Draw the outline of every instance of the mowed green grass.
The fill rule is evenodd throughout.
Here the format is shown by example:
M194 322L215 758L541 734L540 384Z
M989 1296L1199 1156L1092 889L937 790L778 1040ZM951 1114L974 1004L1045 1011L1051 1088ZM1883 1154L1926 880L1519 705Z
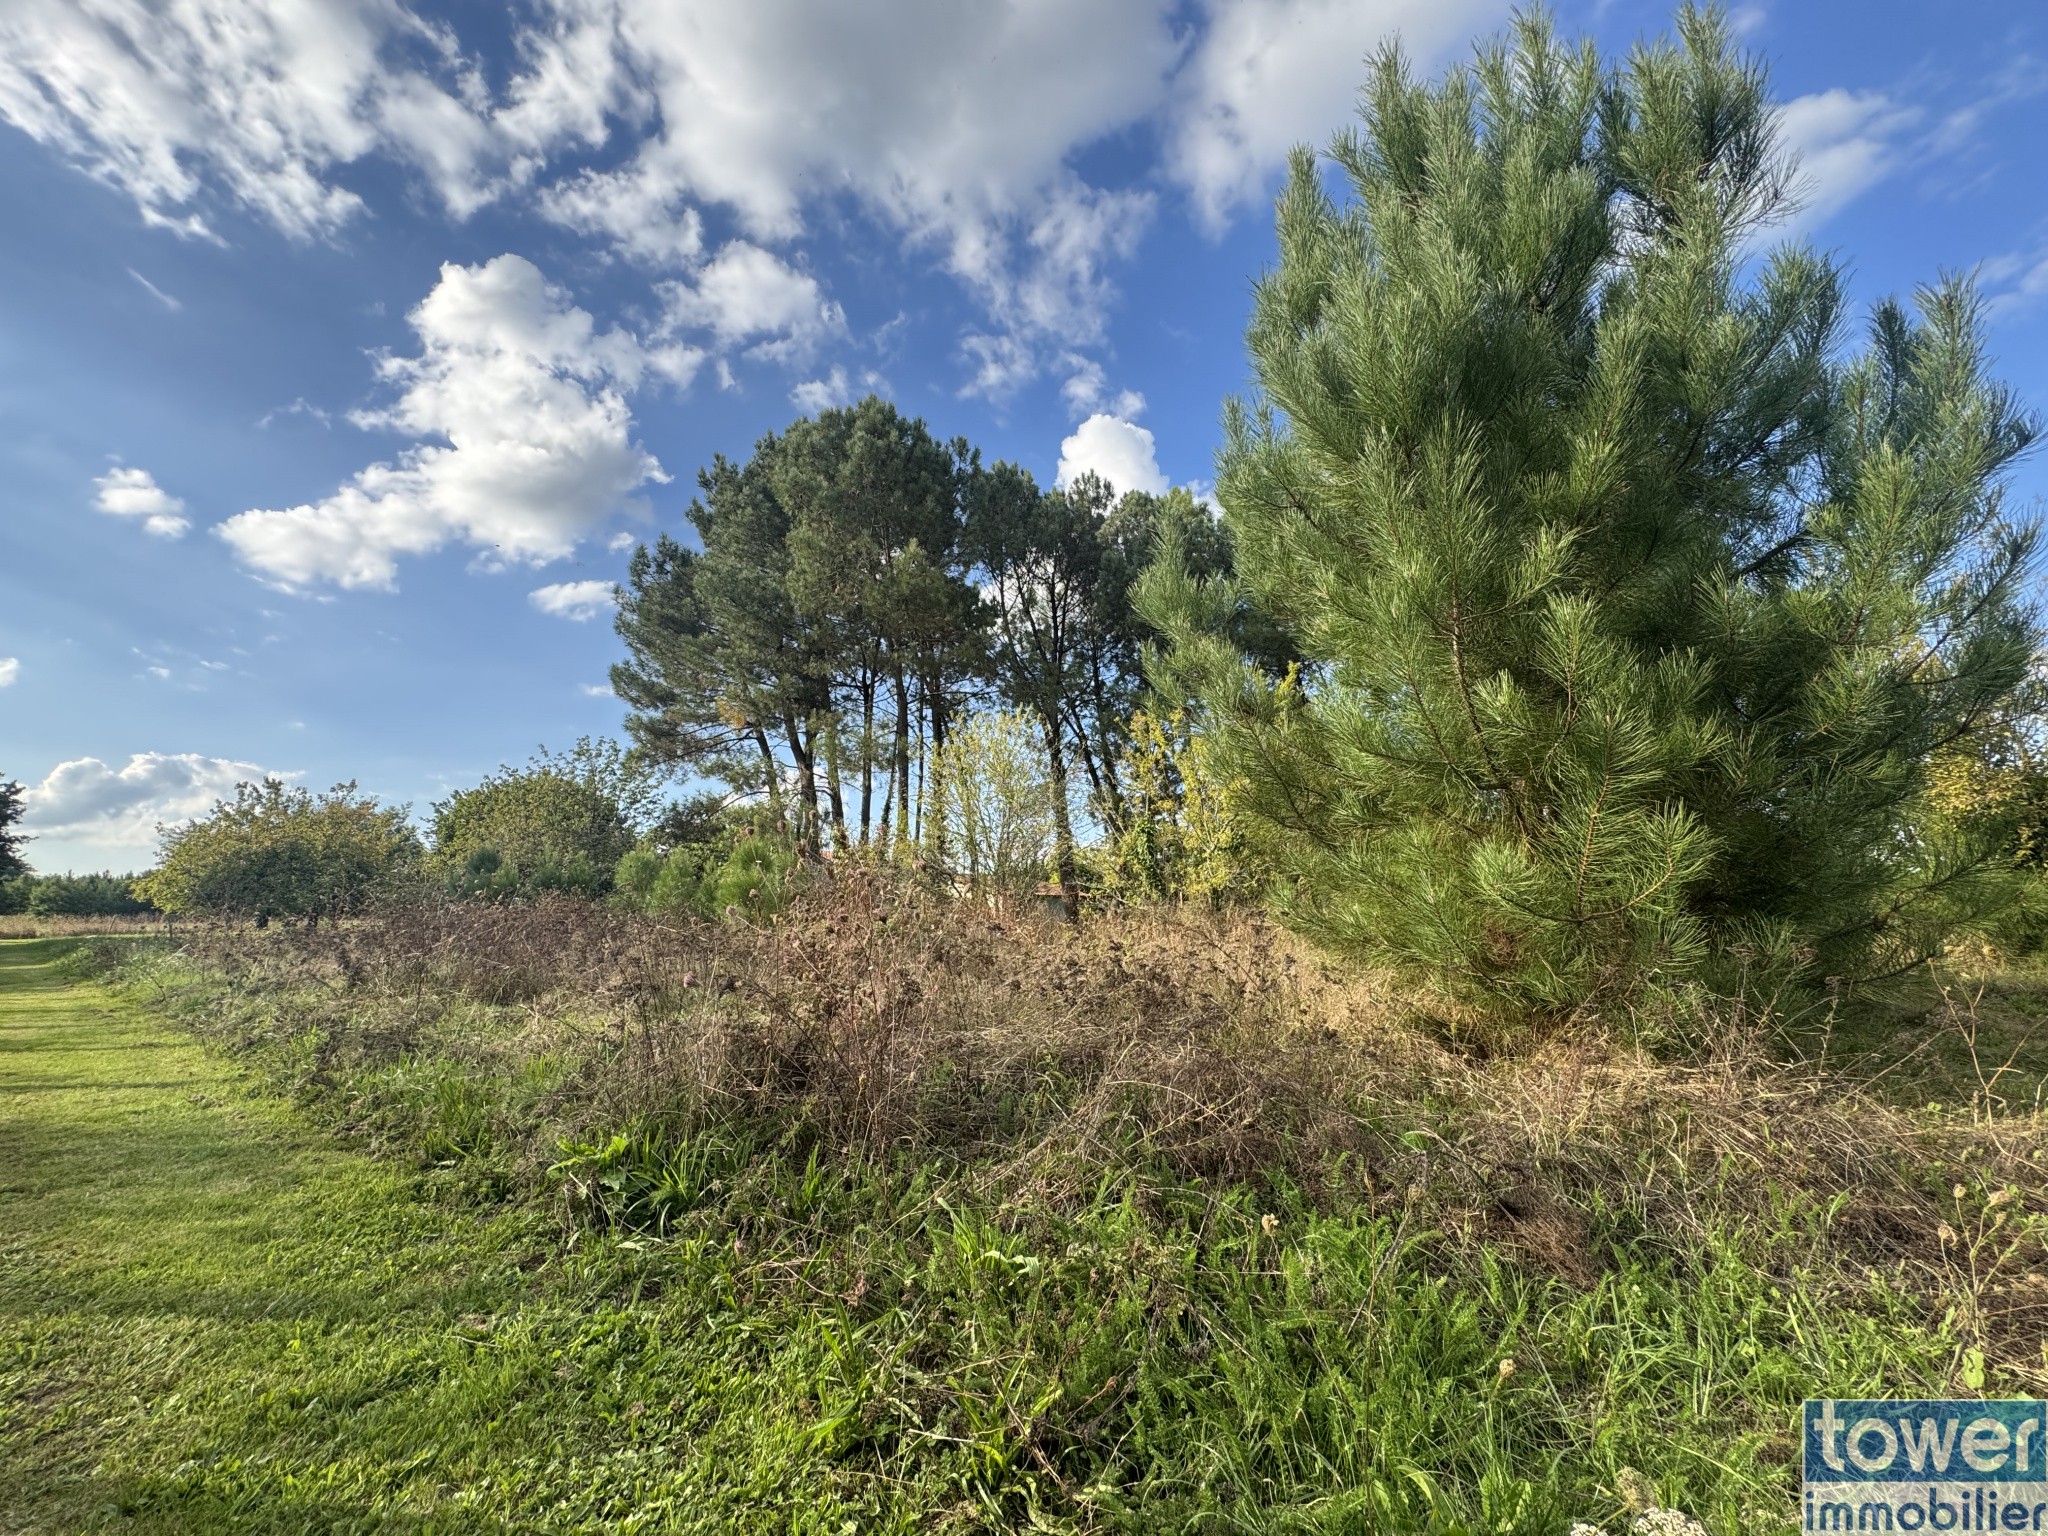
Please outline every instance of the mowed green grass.
M817 1331L764 1341L763 1320L688 1307L672 1327L660 1308L617 1295L632 1253L573 1261L545 1212L456 1210L423 1197L413 1176L328 1143L285 1109L242 1090L232 1068L166 1026L63 974L64 941L0 942L0 1531L409 1532L912 1529L909 1508L889 1487L814 1466L816 1442L781 1385L832 1359Z

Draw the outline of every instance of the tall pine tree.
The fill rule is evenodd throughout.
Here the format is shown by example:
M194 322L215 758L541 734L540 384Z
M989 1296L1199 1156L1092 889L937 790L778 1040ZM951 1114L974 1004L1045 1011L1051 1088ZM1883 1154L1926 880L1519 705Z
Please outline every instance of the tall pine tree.
M1923 833L1913 818L1930 753L1979 729L2021 681L2037 637L2022 590L2034 534L2003 515L2000 476L2035 428L1987 374L1975 301L1959 282L1922 293L1918 318L1881 306L1864 349L1845 357L1839 272L1807 250L1758 254L1755 236L1786 209L1793 170L1779 152L1762 68L1736 55L1718 14L1683 10L1676 41L1646 45L1612 69L1535 18L1435 86L1415 81L1396 52L1375 62L1357 131L1332 148L1351 196L1334 200L1312 155L1299 151L1278 208L1279 265L1260 283L1248 341L1260 395L1230 409L1218 490L1237 558L1232 582L1158 568L1141 593L1146 614L1175 640L1160 680L1201 700L1223 773L1247 786L1240 812L1288 879L1291 917L1321 938L1509 1012L1570 1010L1719 959L1831 978L1878 975L1913 963L1998 892L1995 854ZM1246 604L1269 616L1304 660L1278 684L1225 636Z
M693 550L666 535L634 554L615 622L629 655L612 669L612 687L629 706L628 727L640 752L652 761L718 777L785 816L803 853L818 854L827 834L838 849L911 847L922 797L914 781L927 744L938 747L984 657L982 608L967 574L961 491L975 459L965 442L940 443L920 421L871 396L851 408L827 410L760 439L744 464L720 457L698 477L701 493L687 513L702 548Z

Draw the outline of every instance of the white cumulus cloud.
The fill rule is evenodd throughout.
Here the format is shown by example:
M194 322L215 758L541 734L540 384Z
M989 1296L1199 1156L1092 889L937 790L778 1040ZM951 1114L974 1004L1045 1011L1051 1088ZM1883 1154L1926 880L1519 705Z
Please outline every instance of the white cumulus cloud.
M1426 67L1501 19L1510 11L1502 0L1205 0L1206 23L1174 90L1167 168L1186 189L1200 219L1216 230L1237 207L1257 201L1291 146L1302 142L1319 147L1351 117L1367 57L1396 36L1411 59Z
M490 130L469 104L476 78L447 33L421 21L395 0L346 0L268 5L255 0L12 0L0 10L0 116L133 198L149 221L188 234L210 234L201 202L209 183L290 234L306 236L333 229L360 209L360 197L331 180L334 170L380 150L421 170L459 211L475 204L492 150Z
M0 657L0 688L12 686L18 679L20 668L19 659L14 657Z
M720 349L752 341L755 354L786 358L806 355L823 340L846 333L840 306L824 299L818 280L757 245L742 240L727 245L690 280L662 284L666 322L673 330L707 330Z
M267 772L253 763L221 757L147 752L132 755L120 768L92 756L61 762L39 783L29 787L24 797L23 828L39 839L110 851L148 849L154 844L159 825L176 825L206 813L217 800L231 796L236 783L261 781ZM47 858L37 858L39 868L52 868Z
M1090 471L1102 478L1119 494L1132 490L1162 495L1170 485L1158 464L1153 433L1135 423L1106 413L1089 415L1063 443L1055 481L1064 487Z
M427 19L416 0L10 0L0 7L0 116L135 200L150 221L199 235L226 201L301 237L330 234L363 211L356 164L374 157L407 169L457 219L492 201L512 202L674 281L674 323L703 329L715 342L794 361L845 325L802 263L802 243L859 215L962 283L983 311L959 336L966 391L1000 398L1044 373L1061 354L1101 343L1118 265L1131 257L1168 187L1213 228L1259 198L1293 142L1321 143L1349 118L1366 54L1396 34L1425 67L1508 13L1507 0L952 0L849 6L798 0L529 0L511 13L511 68L482 42L494 22L474 7ZM1162 146L1164 175L1102 176L1084 152L1131 134ZM707 255L707 213L727 214L743 238ZM389 581L373 556L357 579Z
M149 471L135 467L116 467L95 480L96 495L94 505L103 514L141 519L146 533L173 539L181 536L190 528L189 520L182 515L185 504L158 485Z
M1786 228L1772 231L1776 239L1817 227L1899 167L1907 157L1906 135L1920 114L1877 92L1852 92L1837 88L1802 96L1779 107L1779 127L1784 146L1799 158L1798 190L1802 206Z
M614 608L616 598L613 583L601 580L583 580L544 586L529 592L529 602L541 612L578 622L586 621Z
M806 0L535 0L514 17L515 69L505 78L449 20L428 20L402 0L18 0L0 9L0 116L133 198L150 221L200 235L223 196L299 237L331 233L362 210L345 171L374 156L410 168L457 218L508 195L640 264L692 272L704 256L703 207L734 213L750 244L689 279L717 323L746 315L745 296L718 292L746 251L803 237L821 205L849 202L911 245L925 248L984 299L996 335L1039 349L1052 325L1070 326L1069 343L1100 331L1105 271L1151 214L1151 193L1107 191L1084 183L1069 163L1077 150L1154 114L1184 49L1176 0L996 0L970 8L935 0L847 8ZM981 388L1013 388L1033 367L977 371Z
M389 406L353 417L359 426L400 431L419 440L392 462L375 463L321 501L287 508L246 510L215 528L249 567L282 586L299 589L324 581L347 587L392 588L400 555L420 555L457 541L472 546L489 564L540 564L565 556L645 483L667 479L656 459L635 442L625 393L651 374L686 380L700 355L675 344L651 349L620 329L604 332L523 257L505 254L479 267L444 265L438 285L409 317L422 345L418 357L384 357L378 371L401 392Z
M828 409L845 406L851 402L852 394L850 381L844 366L835 365L824 378L804 381L795 386L789 393L790 402L807 415L814 415Z
M541 190L538 206L545 217L579 233L608 239L620 254L637 263L656 268L692 266L701 255L704 243L702 214L687 202L688 188L665 179L647 165L623 171L582 171Z
M1062 387L1062 397L1077 419L1105 409L1108 414L1129 419L1142 413L1146 403L1142 393L1126 389L1109 396L1106 372L1100 363L1078 354L1069 354L1060 361L1070 372Z

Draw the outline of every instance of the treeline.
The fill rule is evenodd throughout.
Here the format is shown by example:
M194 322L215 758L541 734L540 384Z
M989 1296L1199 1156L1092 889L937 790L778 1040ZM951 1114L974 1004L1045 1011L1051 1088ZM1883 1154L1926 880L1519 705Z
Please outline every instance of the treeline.
M0 881L0 915L67 916L120 916L149 914L157 909L135 892L140 876L106 872L82 875L25 873Z
M1204 578L1230 575L1230 540L1224 526L1186 491L1118 493L1094 475L1048 489L1015 463L987 464L963 438L946 442L873 396L761 438L744 464L720 457L699 476L700 494L687 511L697 548L665 535L633 556L616 623L629 655L611 672L637 752L647 761L728 784L737 798L758 801L802 858L860 853L948 861L945 764L955 764L953 794L974 771L947 743L972 711L999 707L1032 735L1043 762L1054 871L1070 902L1081 888L1079 819L1088 841L1116 844L1132 826L1132 726L1145 690L1143 652L1159 637L1132 602L1137 578L1163 550ZM1276 637L1261 653L1284 661Z
M143 915L155 910L137 891L138 876L111 873L39 875L32 870L25 855L28 838L19 828L26 808L24 785L0 776L0 916L74 916L83 917Z

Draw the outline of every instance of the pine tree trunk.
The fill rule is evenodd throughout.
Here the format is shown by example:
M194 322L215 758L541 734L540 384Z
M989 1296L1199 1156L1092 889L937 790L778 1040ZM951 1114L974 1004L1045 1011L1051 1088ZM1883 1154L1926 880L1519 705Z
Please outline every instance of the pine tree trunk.
M1068 770L1057 716L1044 722L1048 761L1054 791L1055 863L1062 894L1063 914L1069 924L1078 924L1078 867L1068 799Z
M797 840L799 857L807 861L817 860L820 852L818 797L814 734L808 721L799 724L793 717L785 717L785 732L797 771Z
M824 750L826 763L828 801L835 848L843 854L848 848L849 841L845 810L839 747L839 736L836 721L828 721L824 730Z
M772 813L781 817L780 777L774 751L766 732L756 725L752 733L763 763L764 787Z
M860 844L864 849L870 845L874 755L873 748L874 684L871 678L864 683L862 702L860 829Z
M943 872L947 865L947 839L944 803L945 784L942 771L945 718L943 693L927 688L925 701L930 723L923 760L921 795L921 831L928 844L929 855L936 870Z
M893 677L895 710L894 741L891 766L892 790L898 810L898 842L903 842L910 829L910 792L909 749L910 715L909 693L904 673L898 668Z

